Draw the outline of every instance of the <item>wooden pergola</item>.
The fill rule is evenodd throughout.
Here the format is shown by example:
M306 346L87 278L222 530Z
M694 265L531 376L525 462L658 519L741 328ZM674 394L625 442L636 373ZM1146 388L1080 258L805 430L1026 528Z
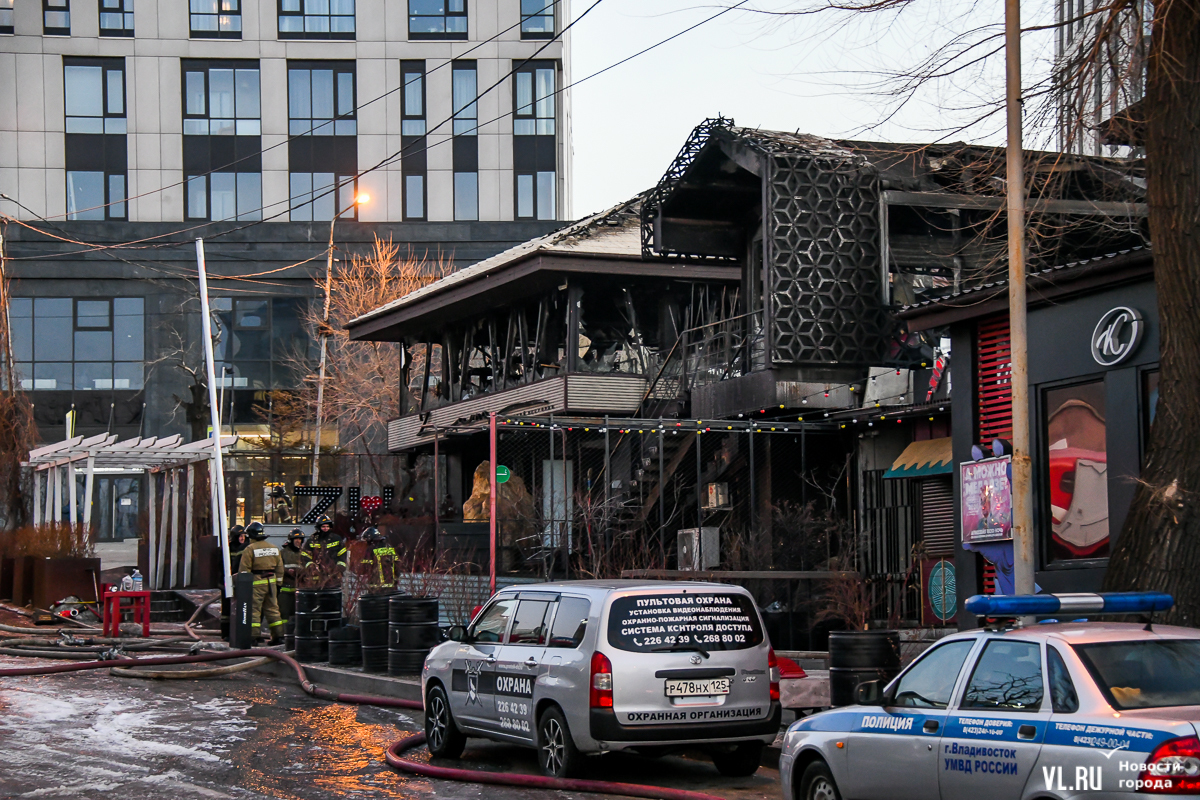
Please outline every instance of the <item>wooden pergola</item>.
M148 474L149 574L146 578L151 589L185 587L191 579L195 480L195 464L213 459L213 444L210 439L183 443L181 436L137 438L118 441L115 434L101 434L90 437L78 436L32 450L24 464L33 470L33 520L35 526L62 523L63 485L66 476L69 524L92 525L92 495L96 471ZM186 498L182 504L184 508L183 553L179 559L181 478L186 480ZM76 476L82 466L85 476L82 518L79 513ZM223 452L236 442L236 436L222 436L220 445ZM219 515L213 514L214 536L223 537ZM157 487L156 475L162 475L161 499Z

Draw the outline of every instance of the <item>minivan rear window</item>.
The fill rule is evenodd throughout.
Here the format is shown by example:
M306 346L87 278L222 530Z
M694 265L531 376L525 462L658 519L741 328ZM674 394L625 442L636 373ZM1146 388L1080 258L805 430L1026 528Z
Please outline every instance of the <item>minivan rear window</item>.
M686 592L636 595L617 597L611 604L608 627L608 642L615 648L634 652L707 651L738 650L758 646L764 639L759 616L751 598L740 593L722 592Z

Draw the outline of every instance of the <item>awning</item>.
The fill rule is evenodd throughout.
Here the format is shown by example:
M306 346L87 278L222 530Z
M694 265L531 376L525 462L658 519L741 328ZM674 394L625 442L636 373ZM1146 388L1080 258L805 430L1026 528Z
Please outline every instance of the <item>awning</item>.
M891 468L884 474L884 478L901 478L951 474L953 470L952 439L948 437L914 442L912 442L893 463Z

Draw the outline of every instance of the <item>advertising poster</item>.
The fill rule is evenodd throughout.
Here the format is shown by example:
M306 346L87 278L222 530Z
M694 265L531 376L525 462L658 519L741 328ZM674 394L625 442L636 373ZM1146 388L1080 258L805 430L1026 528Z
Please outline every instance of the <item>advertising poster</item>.
M972 544L1011 540L1012 515L1011 500L1011 455L974 462L965 462L960 465L962 534L964 544Z

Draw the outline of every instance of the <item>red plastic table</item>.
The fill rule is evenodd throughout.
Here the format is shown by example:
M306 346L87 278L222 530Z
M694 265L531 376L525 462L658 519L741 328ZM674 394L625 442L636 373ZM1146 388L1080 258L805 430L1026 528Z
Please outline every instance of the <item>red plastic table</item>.
M105 591L103 599L103 636L116 638L120 636L120 625L123 611L131 611L133 615L133 622L142 624L144 637L149 637L150 627L150 591ZM130 604L125 605L121 602L126 599L131 600Z

